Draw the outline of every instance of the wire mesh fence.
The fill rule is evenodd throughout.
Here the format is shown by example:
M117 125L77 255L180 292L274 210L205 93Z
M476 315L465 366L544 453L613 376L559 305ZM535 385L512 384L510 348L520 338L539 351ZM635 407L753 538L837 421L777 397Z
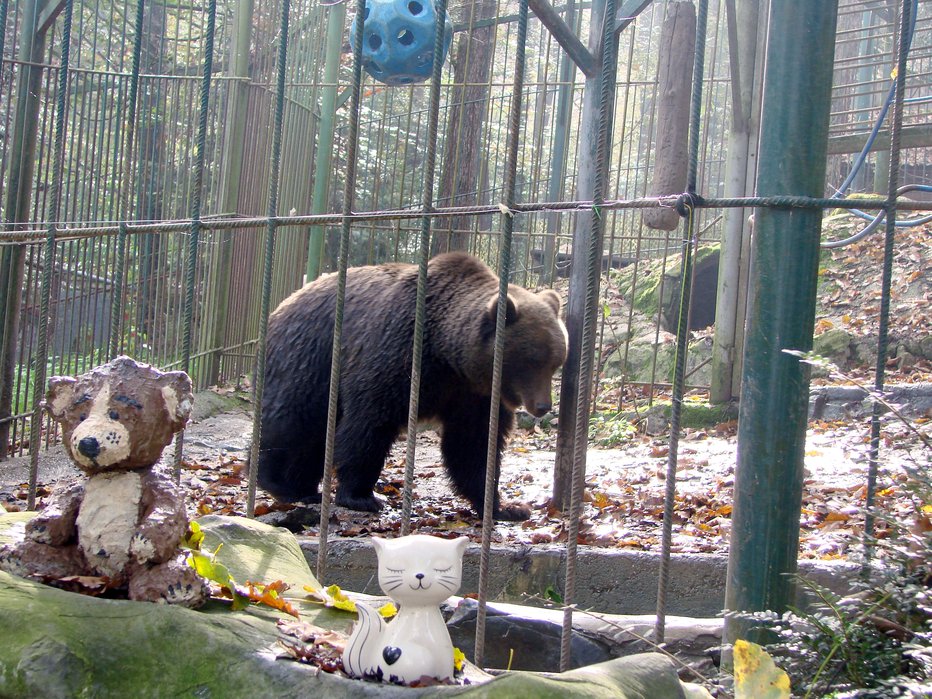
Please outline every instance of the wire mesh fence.
M204 4L133 3L54 2L38 16L32 2L7 2L0 91L3 232L0 236L1 339L0 450L15 456L29 449L36 376L82 373L120 351L165 368L186 367L198 387L239 380L252 374L267 306L273 307L306 280L308 270L422 259L424 181L436 147L436 185L427 197L433 208L458 207L432 220L431 253L462 247L497 267L503 238L510 240L510 279L520 285L565 287L574 259L573 230L593 204L559 205L577 200L583 161L585 77L541 22L519 23L527 3L482 1L450 3L457 39L439 84L437 142L430 138L431 84L391 87L365 79L360 87L358 122L349 117L353 64L342 20L339 56L327 55L325 37L335 6L307 0L292 1L284 32L278 0L218 0L215 14ZM673 383L684 265L695 254L690 330L702 330L714 321L718 247L726 222L717 206L689 207L695 249L687 253L682 230L652 230L639 207L610 204L651 198L658 137L659 44L668 3L654 2L618 35L604 212L598 337L593 352L595 390L616 400L650 401ZM829 152L829 184L845 180L888 94L898 18L896 4L862 0L840 2ZM733 106L725 1L711 1L704 36L695 186L705 199L725 206L726 152ZM932 53L932 10L919 3L906 88L901 182L929 183L928 91ZM889 150L874 149L852 191L885 193ZM696 346L680 379L688 390L709 388L709 360ZM590 33L591 7L572 3L560 9L579 37ZM520 74L520 135L514 160L508 158L517 70ZM59 94L64 12L73 16L64 96ZM283 80L280 163L275 156L278 81ZM55 116L64 117L64 150L55 154ZM276 213L268 212L269 184L280 171ZM275 243L268 291L262 289L271 235ZM53 189L60 186L61 203L55 220L48 220ZM335 114L324 115L327 90L335 91ZM337 61L337 81L325 80L327 60ZM47 314L43 312L43 274L50 285ZM284 64L277 63L283 35L289 39ZM337 117L330 134L322 132L325 116ZM48 345L40 347L40 329L48 323ZM61 156L60 182L55 182L55 155ZM350 212L386 212L350 219ZM499 210L511 193L511 211ZM350 238L341 260L341 237Z

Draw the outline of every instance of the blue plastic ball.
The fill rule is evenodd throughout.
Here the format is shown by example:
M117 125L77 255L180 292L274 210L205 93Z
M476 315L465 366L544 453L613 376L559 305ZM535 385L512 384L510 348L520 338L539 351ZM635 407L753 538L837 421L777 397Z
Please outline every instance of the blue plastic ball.
M402 85L425 81L431 76L433 68L433 54L436 32L436 10L432 0L367 0L364 13L362 60L363 68L376 80L389 85ZM447 15L445 22L443 49L441 61L445 60L453 35L452 23ZM354 49L358 15L350 31L350 42Z

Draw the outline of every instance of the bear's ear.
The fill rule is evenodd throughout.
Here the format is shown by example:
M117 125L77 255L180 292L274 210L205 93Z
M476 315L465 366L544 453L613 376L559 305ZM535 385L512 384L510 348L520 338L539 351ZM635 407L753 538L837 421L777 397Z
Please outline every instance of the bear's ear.
M159 384L165 403L166 409L172 422L173 427L176 431L182 428L190 415L193 405L192 382L188 375L182 371L173 371L165 374L159 378Z
M74 377L58 376L54 376L49 379L49 387L45 397L44 406L51 416L56 420L61 420L74 399L74 388L77 381Z
M537 294L539 298L553 308L555 313L559 318L562 303L559 294L552 289L544 289Z
M506 326L514 323L518 318L518 310L513 296L510 293L507 297L506 322ZM497 316L499 294L495 293L489 300L486 307L486 315L494 327Z

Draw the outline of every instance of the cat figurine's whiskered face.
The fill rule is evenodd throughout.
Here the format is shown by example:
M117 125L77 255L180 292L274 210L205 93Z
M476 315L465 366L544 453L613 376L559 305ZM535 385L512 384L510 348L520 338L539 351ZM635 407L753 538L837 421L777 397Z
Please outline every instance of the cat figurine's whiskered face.
M465 537L449 540L423 535L411 535L393 539L370 538L378 554L380 588L400 607L397 616L390 622L386 622L375 609L361 602L357 604L359 618L343 652L344 669L350 676L408 685L427 677L443 681L454 677L453 648L448 631L438 605L459 590L462 573L462 557L469 540Z
M437 605L458 591L462 574L462 554L467 542L465 538L450 540L421 535L414 535L397 539L383 539L372 537L372 542L377 551L379 564L378 568L379 584L385 594L401 605Z

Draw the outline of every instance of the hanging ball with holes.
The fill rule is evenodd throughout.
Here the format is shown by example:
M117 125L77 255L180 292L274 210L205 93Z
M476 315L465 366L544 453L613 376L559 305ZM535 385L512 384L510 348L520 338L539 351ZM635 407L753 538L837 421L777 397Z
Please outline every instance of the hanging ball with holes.
M433 0L366 0L364 13L362 59L362 65L373 78L388 85L404 85L424 81L432 75L436 27L436 11ZM446 15L441 62L445 60L452 38L453 32L451 20ZM358 17L354 20L350 33L350 43L354 48Z

